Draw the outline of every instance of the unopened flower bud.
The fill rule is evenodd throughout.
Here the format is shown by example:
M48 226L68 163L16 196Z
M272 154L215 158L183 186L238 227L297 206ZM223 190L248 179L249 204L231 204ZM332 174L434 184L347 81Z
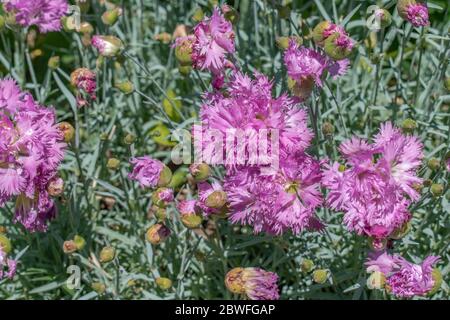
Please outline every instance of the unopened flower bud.
M180 65L179 64L178 69L181 75L186 76L188 76L191 71L192 71L192 67L190 66L186 66Z
M48 184L47 187L47 192L48 192L50 196L56 197L61 195L63 193L64 189L64 181L61 177L55 176L57 177L52 178Z
M325 136L332 136L335 130L334 126L329 122L324 122L322 127L322 131Z
M232 23L234 26L239 20L239 14L236 9L235 10L232 6L225 4L224 3L221 7L221 10L224 15L225 19Z
M322 21L313 28L312 35L313 39L316 44L316 45L323 46L325 38L324 35L324 31L326 31L331 25L332 24L328 21Z
M157 245L163 242L169 237L171 233L170 229L165 226L165 225L161 223L157 223L152 226L148 229L146 233L146 237L147 241L154 245Z
M311 272L314 268L314 262L312 260L308 259L303 259L301 263L301 268L302 272L307 273Z
M8 254L11 252L12 248L10 240L4 235L5 234L0 233L0 246L1 250L7 254Z
M99 259L101 263L106 263L111 261L115 258L116 252L115 248L110 246L109 246L102 248L102 249L100 253L100 259Z
M126 95L131 94L134 90L134 86L132 82L130 81L122 81L124 82L119 82L115 84L115 88L116 88Z
M444 84L447 91L450 91L450 77L448 77L444 80Z
M303 41L304 40L300 37L296 36L285 37L287 36L283 36L281 37L277 37L276 39L276 43L279 48L283 50L285 50L288 48L289 44L290 41L293 40L300 46L302 45Z
M438 197L442 195L443 194L443 190L444 188L442 184L432 184L430 188L431 192L434 197Z
M124 141L127 145L129 145L133 144L136 140L136 136L130 133L129 133L125 136Z
M79 31L84 34L92 34L94 31L94 29L92 25L88 22L82 22L80 25Z
M157 185L159 187L163 187L167 186L171 182L172 176L172 172L165 164L161 172ZM167 193L166 194L167 196Z
M119 7L115 7L114 9L108 10L103 13L101 17L102 21L105 25L111 26L115 24L118 20L119 18L122 14L122 9Z
M155 281L158 287L163 290L167 290L171 288L172 286L172 282L169 278L161 277L157 277Z
M162 32L162 33L157 34L154 36L154 40L159 41L165 44L169 44L172 39L172 35L166 32Z
M106 290L106 285L100 282L95 282L91 284L92 289L98 294L103 294Z
M161 208L155 205L154 205L150 208L149 213L150 214L156 218L159 222L163 222L167 217L167 213L165 208Z
M243 277L244 272L244 268L236 267L238 268L234 268L227 273L225 277L225 284L228 290L233 293L236 294L245 294L246 290L245 289L245 283Z
M165 208L168 204L174 200L173 191L173 190L169 188L161 187L154 191L152 195L152 200L153 204L161 208Z
M122 41L118 38L114 36L105 36L97 35L92 37L92 39L91 44L98 50L100 55L106 57L114 57L121 53L124 48Z
M71 124L67 122L62 122L58 124L58 127L61 132L63 136L64 141L67 143L71 142L75 134L75 130Z
M425 179L424 181L423 179L423 186L427 187L431 186L432 182L433 181L429 179Z
M417 127L417 122L412 119L408 118L403 121L402 126L403 131L407 133L412 133Z
M72 240L68 240L63 243L63 249L64 253L69 254L73 253L73 252L77 251L77 247L74 241Z
M383 289L385 285L386 281L386 277L385 276L382 272L378 271L373 271L375 272L372 272L367 280L367 286L370 290L377 289Z
M278 13L280 18L283 19L290 19L291 9L289 5L278 5L277 8Z
M201 225L202 221L201 209L197 205L197 200L185 200L179 202L177 206L177 210L179 211L181 216L181 220L184 226L191 229L197 228Z
M194 12L193 17L192 15L192 19L196 22L199 22L203 20L204 16L204 12L203 12L202 8L198 7Z
M53 70L57 69L60 65L60 57L58 56L52 56L48 61L48 67L52 70Z
M184 66L190 66L192 63L192 53L193 39L190 37L186 37L182 39L181 38L177 39L175 50L175 55L180 64Z
M438 268L434 268L431 274L434 283L432 288L428 294L430 296L436 293L440 288L442 284L443 280L442 274L440 270Z
M79 235L75 235L73 242L74 242L77 249L77 250L81 250L85 247L86 243L85 239L81 236Z
M378 19L381 28L385 28L392 24L392 16L388 10L380 8L380 9L375 10L375 15L376 19Z
M432 158L428 160L427 164L428 168L429 168L434 171L435 171L439 170L440 166L440 160L439 160L435 158Z
M187 182L187 174L188 172L185 167L180 167L173 173L172 178L169 185L167 186L173 189L180 187Z
M395 229L389 237L392 239L397 240L403 238L409 232L411 228L411 224L410 222L406 222L401 226Z
M190 165L189 170L196 182L201 182L205 181L210 177L211 171L211 170L208 164L204 163L194 163Z
M108 169L115 170L117 170L119 168L120 164L120 160L119 160L115 158L112 158L108 159L107 165L106 165Z
M220 190L215 190L207 197L205 201L205 205L210 208L219 209L223 207L226 204L227 200L227 195L224 191Z
M328 275L328 270L322 269L318 269L313 272L313 278L314 282L321 284L325 283L327 281L329 274Z

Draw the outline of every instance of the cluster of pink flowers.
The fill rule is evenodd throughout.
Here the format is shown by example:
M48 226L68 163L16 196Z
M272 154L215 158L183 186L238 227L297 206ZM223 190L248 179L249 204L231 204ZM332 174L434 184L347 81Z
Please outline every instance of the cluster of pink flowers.
M415 172L420 165L422 157L422 145L416 137L404 135L388 122L383 125L373 144L368 144L365 140L354 137L340 146L340 151L346 161L347 166L341 165L337 162L331 165L327 165L324 174L323 184L329 191L327 202L332 209L345 211L344 221L349 229L361 235L365 235L380 239L388 237L392 232L401 227L411 219L408 207L412 200L417 200L420 196L414 188L414 184L422 182Z
M223 188L228 197L231 222L252 225L256 234L263 231L275 234L280 234L288 230L298 233L312 224L317 225L314 211L322 202L320 190L320 163L305 153L313 136L307 125L307 113L285 94L277 98L272 97L272 84L267 77L261 74L256 74L255 79L236 71L226 84L224 92L216 92L206 96L200 111L203 131L220 132L224 138L230 130L240 130L240 132L261 132L261 130L276 130L279 140L279 149L275 150L273 145L269 147L267 164L259 163L252 158L251 143L244 143L244 150L239 152L240 145L234 143L225 153L229 157L231 152L235 152L235 161L241 156L239 165L234 162L226 165L227 171ZM205 150L217 142L206 137L203 141ZM272 167L270 161L276 158L280 167ZM251 140L252 133L245 139Z
M322 81L326 71L335 79L345 74L346 73L350 63L349 59L335 60L331 59L320 52L313 49L301 46L296 41L291 40L287 49L284 54L284 61L289 77L294 80L301 89L304 94L299 97L305 99L313 88L313 84L319 87L322 87Z
M62 28L61 19L68 11L68 4L67 0L3 0L4 7L7 12L15 13L16 22L22 26L28 27L33 25L37 26L42 33L46 33L52 31L58 31Z
M31 95L21 91L13 80L9 79L0 80L0 206L16 197L15 220L21 223L30 231L44 231L48 228L46 222L54 217L56 213L56 208L47 190L50 182L56 177L58 167L64 156L65 143L62 142L64 136L55 123L55 115L54 110L43 107L36 103Z
M222 85L223 79L223 73L225 68L234 68L233 63L228 59L228 55L232 55L235 51L234 31L231 22L225 19L223 15L218 8L215 8L211 17L208 17L194 27L194 33L188 36L177 38L174 44L175 47L185 46L184 50L188 51L189 57L192 62L193 67L202 70L207 70L212 73L214 78L213 84L217 89Z
M368 272L372 272L377 271L382 273L386 278L386 289L397 297L408 298L415 296L422 296L432 291L436 284L440 284L438 280L433 273L433 266L439 261L439 257L433 256L429 256L420 264L413 264L402 257L398 255L390 255L385 252L377 252L379 253L374 253L366 264Z

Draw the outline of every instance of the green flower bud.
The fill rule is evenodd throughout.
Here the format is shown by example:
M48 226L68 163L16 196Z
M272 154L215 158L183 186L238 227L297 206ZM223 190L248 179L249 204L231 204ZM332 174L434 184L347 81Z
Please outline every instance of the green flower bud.
M115 158L112 158L108 159L107 165L106 165L108 169L115 170L117 170L119 168L120 164L120 160L119 160Z
M283 5L285 6L279 5L277 7L278 14L281 19L290 19L291 9L289 5Z
M115 8L104 12L101 17L102 21L105 25L111 26L113 25L117 22L119 18L122 14L122 10L119 6Z
M4 234L0 233L0 246L3 252L6 252L4 253L9 254L11 252L12 248L10 240L4 235Z
M125 136L124 141L124 143L128 145L130 145L134 143L136 139L136 136L130 133L129 133Z
M301 268L302 272L307 273L311 272L314 268L314 262L312 260L308 259L303 259L301 263Z
M196 182L202 182L208 180L211 174L211 170L209 166L205 163L201 163L199 164L195 163L190 165L189 170Z
M283 50L285 50L288 48L289 44L290 41L292 40L296 41L298 45L302 45L303 41L304 40L300 37L296 36L292 36L288 37L285 36L281 37L277 37L276 39L276 43L279 48Z
M99 259L101 263L106 263L110 262L115 258L116 252L115 248L110 246L109 246L102 248L102 249L100 253L100 259Z
M106 285L100 282L95 282L91 284L92 289L97 293L101 295L101 294L105 293L106 289Z
M367 286L370 290L377 289L379 290L384 288L385 287L386 279L385 275L382 273L378 271L373 271L375 272L372 272L367 280Z
M186 167L180 167L173 173L172 178L168 186L173 189L175 189L181 186L187 182L187 175L188 171L187 171Z
M392 234L389 237L392 239L397 240L402 238L406 235L408 234L411 229L411 224L410 222L406 222L401 226L394 230Z
M417 122L412 119L408 118L404 120L402 124L402 128L405 133L412 133L417 127Z
M182 65L178 66L178 69L181 75L186 76L188 76L192 69L192 67L190 66L185 66Z
M202 8L198 7L195 11L192 17L192 18L195 22L199 22L203 20L204 16L204 12L203 12Z
M432 278L434 282L433 286L431 290L428 294L430 296L435 294L440 288L442 284L443 280L442 274L440 270L438 268L434 268L432 272Z
M52 70L53 70L57 69L60 65L60 57L58 56L52 56L48 61L48 67Z
M182 104L180 99L178 99L176 94L173 89L169 89L166 93L167 97L163 99L163 108L168 117L172 120L176 122L178 122L181 120L180 111Z
M430 188L431 192L434 197L438 197L442 195L443 193L444 188L442 184L432 184Z
M170 169L166 166L164 164L164 167L160 175L157 186L160 187L164 187L168 185L171 181L172 177L172 173Z
M224 191L220 190L215 190L206 198L205 205L210 208L219 209L223 207L227 202L227 195Z
M167 213L165 208L161 208L155 205L154 205L150 208L150 212L159 222L163 222L167 217Z
M74 240L73 240L77 249L77 250L81 250L85 247L86 243L85 239L81 236L79 235L75 235Z
M444 85L447 91L450 91L450 77L447 77L444 81Z
M134 91L134 86L132 82L128 81L122 81L124 82L119 82L115 84L115 88L116 88L123 93L127 95L133 93Z
M328 278L329 274L328 275L328 270L322 269L318 269L313 272L313 278L314 282L319 283L317 284L322 284L326 282Z
M79 31L84 34L92 34L94 31L94 29L92 25L88 22L82 22L80 25Z
M377 13L380 20L380 26L381 28L385 28L391 25L392 21L392 16L388 10L384 9L379 9L379 10Z
M70 123L66 122L62 122L58 124L58 129L61 131L64 141L67 143L71 142L75 134L75 130L73 126Z
M435 158L432 158L428 160L427 165L431 170L435 171L439 170L440 166L440 160L439 160Z
M163 290L169 290L172 286L172 281L168 278L163 277L159 277L158 279L157 277L155 281L158 287Z
M182 41L176 46L175 51L175 56L181 65L186 66L190 66L192 63L192 47L193 43L192 39L186 38L184 40L180 40Z
M225 19L232 23L234 25L236 25L239 20L239 14L236 9L235 10L232 6L225 4L224 4L221 6L221 10L224 15Z
M322 46L324 45L324 41L325 39L323 35L324 31L330 27L331 23L328 21L323 21L316 25L312 32L312 36L314 41L318 46Z
M322 128L322 133L326 136L332 136L335 130L334 126L329 122L324 122Z
M157 245L162 243L163 242L170 236L171 232L165 225L161 223L157 223L152 226L148 229L146 233L146 237L147 241L154 245Z

